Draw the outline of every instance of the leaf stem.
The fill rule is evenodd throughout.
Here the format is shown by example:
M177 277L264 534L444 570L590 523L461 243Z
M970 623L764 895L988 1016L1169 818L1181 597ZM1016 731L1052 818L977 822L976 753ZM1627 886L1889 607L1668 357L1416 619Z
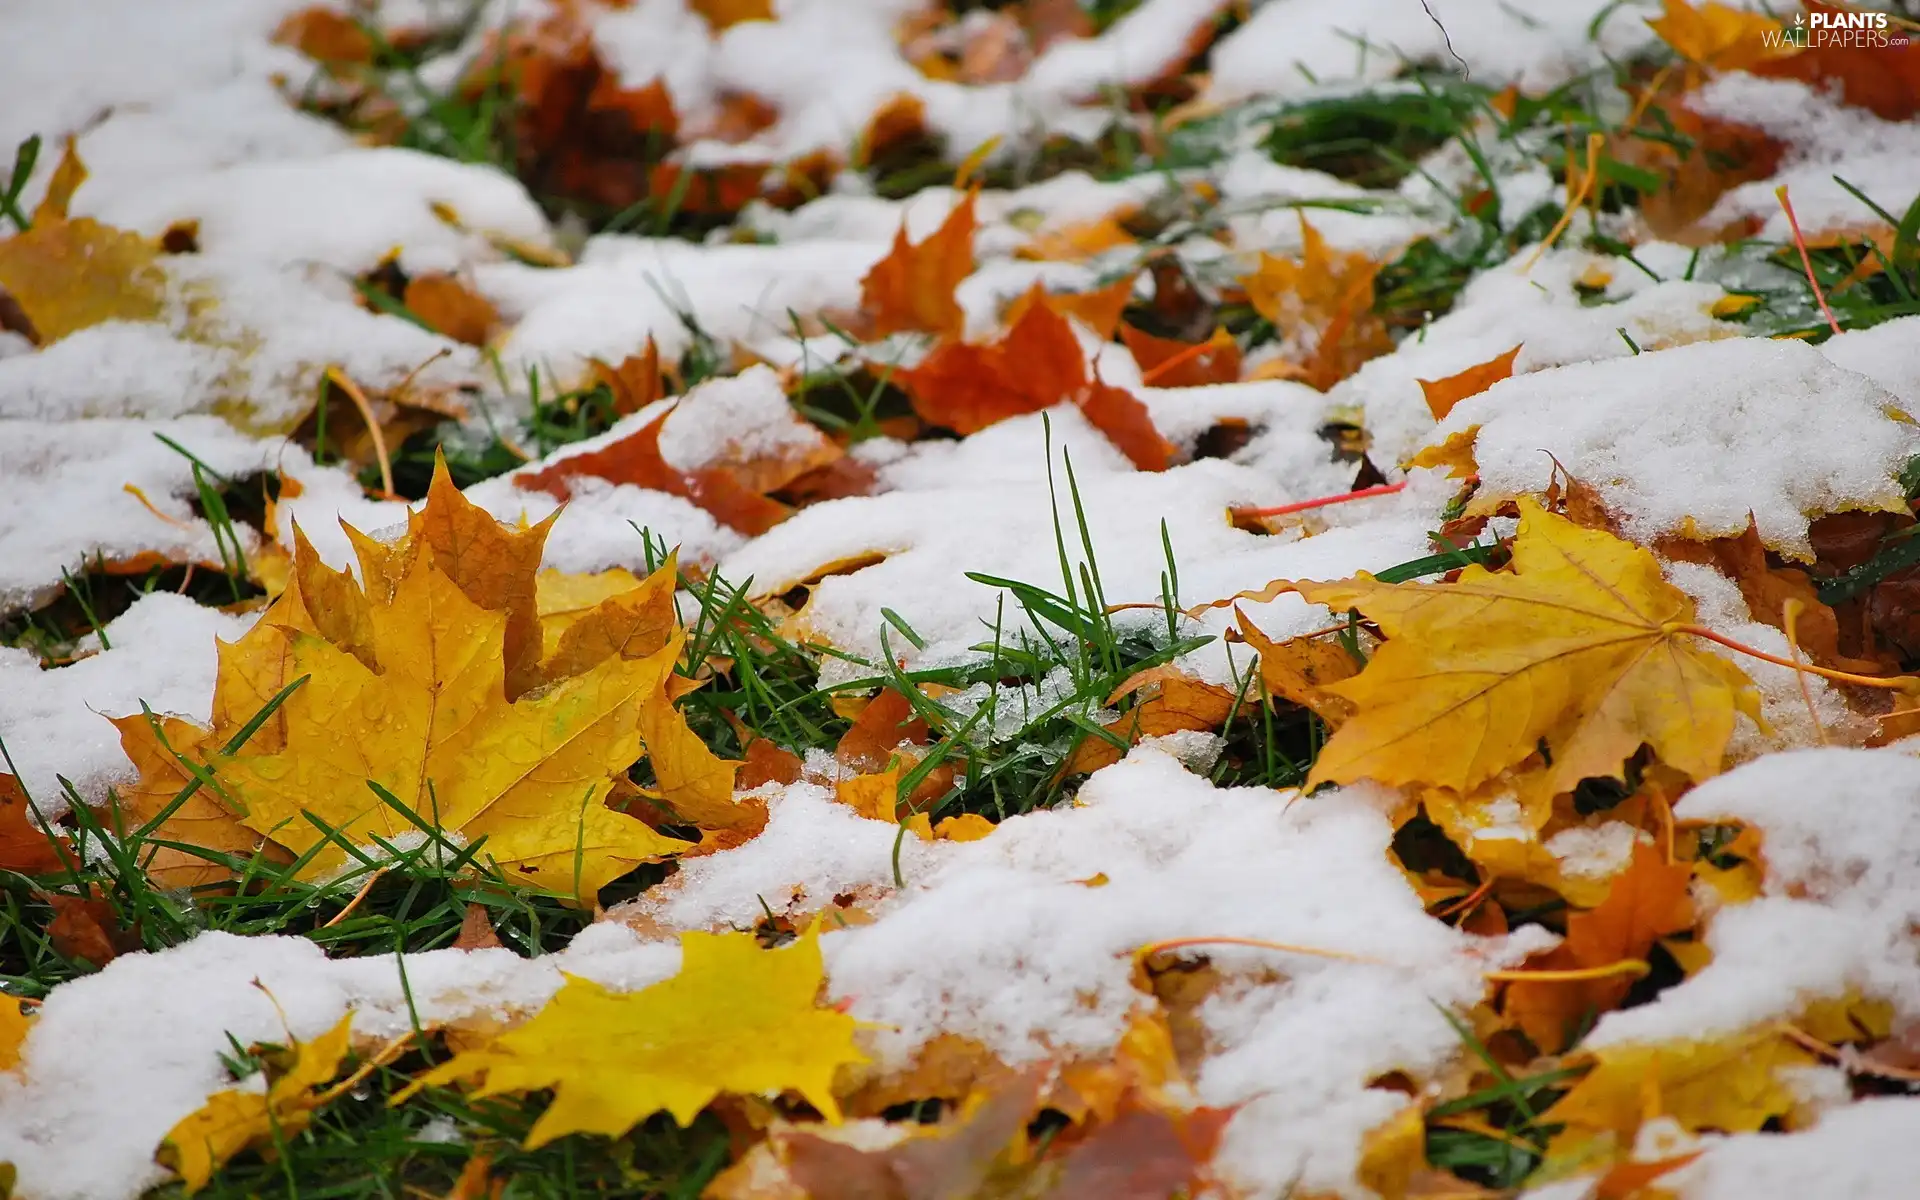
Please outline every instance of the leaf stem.
M1790 201L1787 185L1783 184L1775 189L1776 196L1787 217L1809 285L1832 332L1837 335L1843 332L1828 303L1813 269L1807 244Z
M1875 677L1840 671L1771 654L1740 642L1705 627L1692 624L1676 623L1667 626L1666 631L1684 633L1700 637L1754 658L1797 671L1811 673L1836 682L1859 686L1912 692L1920 690L1920 677L1909 676Z
M1388 965L1381 959L1353 953L1255 938L1228 936L1195 936L1151 942L1138 947L1134 952L1135 961L1139 961L1154 954L1191 946L1210 945L1238 946L1267 949L1344 961L1377 965Z
M1491 982L1521 982L1532 983L1579 982L1625 975L1637 978L1647 975L1652 968L1646 961L1637 959L1624 959L1594 967L1559 970L1536 970L1518 969L1486 972L1484 978Z
M1360 499L1398 493L1406 488L1407 482L1403 480L1396 483L1384 484L1340 494L1315 498L1267 508L1235 508L1232 513L1239 518L1256 518L1285 515L1338 504Z

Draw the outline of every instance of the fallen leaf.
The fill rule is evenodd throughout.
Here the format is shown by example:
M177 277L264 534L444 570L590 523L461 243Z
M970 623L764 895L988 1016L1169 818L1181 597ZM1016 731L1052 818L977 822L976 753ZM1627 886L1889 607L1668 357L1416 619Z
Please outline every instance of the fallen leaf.
M1837 88L1843 104L1868 110L1886 121L1907 121L1920 112L1920 44L1910 23L1897 25L1891 21L1880 33L1891 35L1905 34L1905 43L1897 44L1890 39L1869 44L1836 40L1808 47L1795 54L1775 56L1750 67L1755 73L1769 77L1798 79L1825 93ZM1812 0L1804 0L1808 13L1835 15L1861 11Z
M374 45L366 30L358 21L331 9L316 6L289 14L274 30L272 42L289 46L322 64L367 64L373 61Z
M855 1019L818 1003L824 973L816 926L786 947L764 951L751 933L682 934L682 966L675 976L636 992L620 993L573 975L531 1020L457 1056L418 1079L395 1103L419 1088L478 1078L477 1097L552 1089L555 1098L525 1138L530 1150L568 1133L587 1132L618 1137L647 1116L664 1109L685 1127L719 1094L768 1095L794 1090L831 1122L841 1119L831 1086L837 1068L866 1060L854 1045Z
M1036 303L1045 305L1061 316L1078 319L1103 340L1111 338L1120 323L1122 313L1133 298L1137 273L1126 275L1105 287L1089 292L1049 292L1038 283L1016 299L1003 315L1003 320L1010 326L1018 321L1028 307Z
M1569 1135L1613 1133L1622 1145L1630 1145L1643 1117L1656 1113L1672 1117L1689 1133L1707 1129L1730 1133L1750 1133L1793 1110L1796 1100L1793 1090L1781 1076L1783 1069L1807 1066L1815 1061L1812 1055L1776 1031L1766 1030L1708 1041L1612 1045L1584 1056L1592 1058L1595 1067L1541 1117L1543 1123L1567 1125Z
M44 875L64 870L77 863L72 858L68 839L63 835L45 828L35 820L27 792L16 776L0 772L0 871L10 871L25 875Z
M1201 1185L1226 1125L1233 1115L1233 1109L1205 1108L1179 1113L1129 1102L1114 1120L1101 1124L1090 1136L1073 1146L1060 1165L1057 1178L1045 1194L1053 1200L1162 1200L1170 1195L1191 1194Z
M932 827L935 839L957 842L968 842L981 840L990 835L997 827L994 822L979 814L965 813L956 816L944 818Z
M349 863L336 839L371 847L374 839L413 835L416 819L467 837L488 836L487 856L528 881L589 900L602 885L635 866L685 847L603 806L612 784L640 754L638 724L642 705L663 702L661 687L678 653L678 642L645 659L614 658L515 702L504 686L508 613L475 605L440 567L438 552L416 552L391 595L369 598L382 671L378 674L324 637L293 633L291 670L309 681L285 702L286 747L276 754L213 755L216 774L246 808L245 825L308 858L300 877L322 879ZM389 808L372 786L384 788L412 817ZM517 585L496 581L494 594L518 593ZM526 598L531 601L533 569L523 571Z
M434 330L455 341L475 346L484 346L491 331L500 324L500 315L489 300L470 289L455 276L443 272L412 277L405 287L402 298L403 306Z
M1136 244L1136 240L1119 221L1131 213L1111 214L1036 235L1015 252L1015 258L1044 261L1081 261L1112 250Z
M68 197L86 175L70 139L46 198L36 210L31 228L0 240L0 286L31 325L30 341L46 346L82 329L111 321L145 322L158 319L164 312L168 279L157 263L163 249L157 241L86 218L69 219L65 214Z
M756 737L749 740L744 750L745 758L737 774L736 787L742 790L752 790L770 783L788 785L797 782L802 776L804 763L800 756L764 737Z
M1318 637L1296 637L1277 643L1271 640L1236 605L1237 629L1240 637L1258 653L1262 681L1268 695L1307 708L1317 714L1332 728L1337 728L1353 713L1353 703L1323 689L1356 675L1361 668L1344 646L1330 639Z
M1510 574L1469 565L1454 583L1382 585L1363 573L1351 582L1295 585L1304 598L1340 611L1356 607L1387 636L1361 674L1326 689L1355 704L1356 712L1323 746L1308 784L1372 779L1387 784L1426 783L1468 793L1546 745L1552 758L1546 776L1554 792L1570 791L1583 777L1620 775L1624 761L1646 743L1668 765L1698 781L1719 772L1737 712L1759 719L1758 693L1731 662L1694 645L1680 629L1694 619L1693 601L1664 580L1658 561L1646 550L1602 532L1583 529L1522 497Z
M1418 380L1428 407L1436 422L1444 420L1459 401L1482 392L1495 383L1511 377L1515 360L1522 347L1517 345L1510 350L1491 359L1439 380Z
M880 690L862 709L835 748L835 758L843 765L857 772L870 773L885 770L901 744L924 745L930 736L927 722L917 715L910 701L895 688L887 687Z
M1164 388L1197 387L1238 381L1241 372L1242 355L1237 341L1223 328L1217 328L1205 342L1191 343L1152 335L1131 325L1121 325L1119 334L1142 372L1143 382L1150 386Z
M117 787L113 795L119 811L118 823L131 830L140 829L171 809L163 823L147 836L173 845L150 845L141 855L142 868L157 887L190 889L229 880L235 873L212 856L229 854L245 862L262 846L262 835L242 824L242 814L230 807L215 789L202 786L175 807L182 790L196 782L196 776L181 761L181 756L196 765L224 741L197 724L175 717L149 717L144 713L110 719L118 730L122 748L140 775L137 781ZM205 855L181 849L181 845L201 848ZM225 646L222 658L232 657Z
M973 1093L957 1114L935 1126L910 1128L903 1140L882 1150L865 1150L833 1138L831 1130L816 1133L802 1128L774 1133L774 1154L783 1162L789 1177L812 1200L948 1200L975 1195L1019 1138L1040 1102L1042 1073L1029 1070L985 1094Z
M964 327L964 314L954 297L954 289L974 268L975 201L971 192L948 216L937 231L920 243L909 243L903 221L889 253L870 269L862 281L862 310L870 319L875 337L898 332L927 332L957 337Z
M1126 696L1138 696L1135 706L1104 727L1130 745L1144 738L1184 731L1203 731L1221 728L1232 711L1236 692L1186 675L1170 663L1140 671L1124 681L1104 702L1110 707ZM1125 752L1107 739L1088 735L1078 744L1063 770L1068 773L1091 772L1119 760Z
M264 1091L239 1086L211 1094L203 1106L173 1125L156 1152L155 1159L181 1176L190 1195L207 1185L214 1171L250 1145L293 1137L308 1127L315 1110L331 1096L321 1089L337 1075L350 1046L351 1011L329 1031L309 1042L294 1041L287 1051L269 1058L270 1071L276 1058L287 1062Z
M1385 324L1374 313L1374 279L1381 266L1361 253L1335 253L1301 212L1299 218L1303 242L1302 258L1297 262L1261 253L1257 270L1239 279L1249 302L1278 332L1286 349L1284 361L1297 370L1297 377L1324 392L1368 360L1394 348Z
M641 354L629 356L616 365L610 365L597 359L591 361L596 382L608 388L613 398L614 412L623 416L631 414L664 397L666 389L662 374L658 345L650 334Z
M104 898L89 884L86 896L50 892L43 897L56 913L47 927L47 934L56 952L65 957L88 962L97 969L103 968L119 955L142 947L138 936L120 926L118 913L111 902Z
M1128 390L1105 383L1096 373L1090 384L1079 393L1077 401L1081 413L1139 470L1156 472L1165 470L1173 464L1178 449L1160 434L1144 404Z
M1568 916L1565 940L1552 950L1529 961L1527 969L1576 970L1601 967L1624 960L1644 960L1658 940L1692 927L1693 907L1688 890L1693 874L1691 863L1667 863L1657 848L1636 842L1628 867L1614 878L1606 899L1597 908ZM1635 980L1633 976L1621 975L1575 981L1509 983L1502 1007L1543 1054L1559 1053L1591 1016L1613 1010L1625 999Z
M1696 8L1685 0L1665 0L1662 17L1645 19L1654 32L1687 62L1716 71L1749 70L1770 59L1798 54L1796 46L1776 40L1770 47L1767 35L1780 35L1781 23L1763 14L1749 12L1710 0Z
M487 906L476 902L468 902L460 928L452 945L452 949L467 950L502 948L503 944L496 933Z

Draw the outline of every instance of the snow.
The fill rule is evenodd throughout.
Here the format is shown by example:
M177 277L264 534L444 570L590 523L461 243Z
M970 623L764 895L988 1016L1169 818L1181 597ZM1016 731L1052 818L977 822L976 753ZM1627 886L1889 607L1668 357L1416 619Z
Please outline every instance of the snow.
M1885 1097L1869 1099L1828 1112L1810 1129L1783 1134L1756 1133L1706 1139L1701 1158L1660 1180L1686 1200L1752 1200L1763 1197L1842 1195L1860 1200L1896 1200L1910 1193L1916 1172L1920 1167L1920 1099Z
M1920 430L1899 415L1895 397L1862 375L1836 367L1813 349L1797 342L1739 338L1651 352L1623 360L1577 364L1509 379L1459 403L1431 435L1430 445L1477 427L1473 455L1482 483L1481 499L1543 492L1555 458L1570 474L1594 487L1631 536L1644 542L1665 533L1705 538L1738 536L1752 516L1763 543L1792 557L1811 559L1806 530L1810 517L1854 509L1905 510L1905 500L1895 478L1908 458L1920 450ZM1658 386L1647 386L1648 371L1658 371Z

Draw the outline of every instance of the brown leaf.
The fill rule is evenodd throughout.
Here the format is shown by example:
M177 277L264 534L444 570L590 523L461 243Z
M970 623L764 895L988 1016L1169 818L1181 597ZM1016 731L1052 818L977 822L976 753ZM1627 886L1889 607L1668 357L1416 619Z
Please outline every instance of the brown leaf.
M471 901L466 907L460 929L452 945L452 949L469 950L502 948L503 944L496 933L487 906Z
M1436 422L1444 420L1459 401L1484 391L1493 384L1512 376L1514 362L1522 347L1517 345L1510 350L1491 359L1439 380L1418 380L1428 407Z
M862 281L862 309L871 321L875 337L905 331L921 331L958 337L964 325L964 314L954 297L954 289L973 269L973 242L976 223L974 198L971 193L923 243L909 243L903 221L889 254L871 268Z
M15 776L0 772L0 869L27 875L43 875L61 871L76 863L71 860L67 837L46 830L34 820L25 788Z
M86 897L55 893L43 895L56 914L46 929L55 951L65 957L83 960L98 968L103 968L121 953L140 948L138 936L119 927L117 914L111 902L92 894Z
M1233 709L1235 692L1188 676L1169 664L1142 670L1123 682L1105 701L1110 706L1129 695L1139 695L1136 705L1104 728L1133 745L1143 738L1184 731L1220 729ZM1119 760L1124 751L1107 740L1089 735L1078 744L1064 769L1068 773L1091 772Z
M453 275L441 273L423 275L409 280L401 300L405 307L434 330L456 341L475 346L484 346L490 331L499 324L499 313L489 301L471 290Z
M1051 1200L1160 1200L1198 1188L1234 1110L1203 1107L1184 1114L1130 1103L1110 1122L1073 1147L1064 1160L1056 1183L1047 1194Z
M1084 353L1066 320L1044 305L1031 304L1021 313L1002 341L979 346L953 341L942 343L916 367L896 372L895 378L910 395L916 412L927 422L967 436L1010 417L1035 412L1073 398L1087 382Z
M1302 259L1297 262L1262 253L1257 271L1239 279L1250 304L1297 350L1289 359L1281 360L1295 368L1299 378L1324 392L1368 360L1392 349L1393 344L1384 324L1374 312L1374 279L1381 265L1361 253L1335 253L1301 213L1299 218L1303 242Z
M736 777L736 787L744 791L749 791L769 783L789 785L800 780L804 763L797 754L763 737L755 737L747 743L744 752L746 757Z
M289 14L273 32L272 41L292 47L308 57L325 64L367 64L373 61L374 45L363 26L352 18L330 9L316 6Z

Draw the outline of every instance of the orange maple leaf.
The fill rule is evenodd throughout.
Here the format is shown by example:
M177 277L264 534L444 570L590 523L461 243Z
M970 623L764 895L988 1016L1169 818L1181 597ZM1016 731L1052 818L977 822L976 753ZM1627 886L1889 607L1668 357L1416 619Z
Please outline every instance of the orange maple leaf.
M1120 324L1122 313L1132 300L1136 273L1132 273L1102 288L1089 292L1052 293L1047 291L1038 283L1020 296L1007 308L1002 318L1010 325L1017 323L1028 307L1036 303L1044 305L1062 316L1077 318L1103 340L1110 339Z
M1649 845L1636 843L1629 866L1615 878L1605 900L1592 910L1568 916L1564 943L1529 963L1530 967L1549 970L1581 970L1644 958L1658 939L1692 928L1693 910L1688 888L1693 873L1690 863L1666 863L1660 851ZM1510 984L1503 1008L1543 1053L1556 1053L1565 1048L1571 1035L1589 1015L1613 1009L1626 997L1634 979L1629 974L1583 980Z
M1240 377L1242 353L1236 340L1223 328L1218 327L1205 342L1192 343L1154 335L1130 325L1122 325L1119 330L1120 337L1141 369L1144 383L1160 388L1182 388L1234 382Z
M1370 359L1393 349L1385 324L1374 313L1374 280L1381 266L1361 253L1334 253L1301 212L1302 256L1298 262L1261 253L1258 270L1239 279L1251 306L1272 324L1290 349L1287 361L1295 370L1278 374L1293 375L1324 392Z
M1444 420L1459 401L1484 391L1495 383L1511 377L1515 360L1522 347L1517 345L1510 350L1491 359L1439 380L1418 380L1428 407L1436 421Z
M0 869L27 875L48 874L65 869L69 864L66 838L43 829L31 816L27 793L17 777L0 772Z
M1769 59L1798 53L1797 47L1783 39L1770 42L1766 35L1780 33L1781 23L1760 13L1750 13L1710 0L1696 8L1685 0L1665 0L1663 16L1646 20L1655 33L1687 61L1710 70L1749 70Z
M1177 448L1160 436L1141 402L1130 393L1089 375L1081 346L1067 321L1045 304L1029 303L1002 341L981 345L950 341L941 344L916 367L896 373L922 420L967 435L1014 416L1039 411L1059 403L1072 402L1141 470L1162 470L1171 464Z
M1844 104L1864 108L1889 121L1904 121L1920 113L1920 41L1909 28L1903 45L1888 41L1865 46L1853 42L1809 46L1795 55L1762 61L1751 69L1758 75L1801 80L1820 90L1829 90L1837 83ZM1834 14L1850 11L1814 0L1806 0L1809 13Z
M871 320L875 336L907 331L927 332L958 337L964 326L964 314L954 297L955 288L973 269L973 239L976 226L975 197L970 193L948 216L937 231L921 242L910 244L903 221L889 253L871 268L862 281L862 308Z

